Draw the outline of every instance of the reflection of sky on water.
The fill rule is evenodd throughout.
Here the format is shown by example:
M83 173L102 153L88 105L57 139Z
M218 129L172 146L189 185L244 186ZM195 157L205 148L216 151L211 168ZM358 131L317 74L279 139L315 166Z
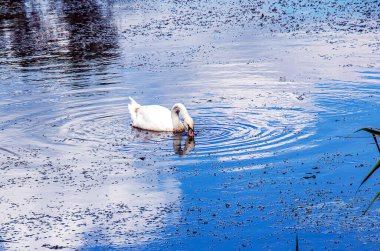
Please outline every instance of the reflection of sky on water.
M2 82L0 92L0 158L3 174L0 180L1 211L8 212L1 220L1 238L14 241L3 245L15 249L39 249L42 245L72 247L106 245L138 245L158 238L165 238L163 228L179 224L180 197L185 196L175 170L179 166L190 168L203 164L223 163L223 168L214 173L240 173L265 168L269 157L277 158L325 144L316 137L320 115L346 115L350 113L345 100L361 99L367 96L378 97L377 87L378 77L378 53L373 55L377 39L376 34L359 35L327 32L322 35L291 35L283 33L261 33L271 27L270 20L278 20L269 2L260 13L261 4L256 2L251 15L241 11L246 7L230 2L230 11L218 3L198 3L163 2L116 2L112 4L95 1L63 1L3 1L0 23L0 78ZM128 96L132 96L142 104L159 104L169 107L179 101L186 104L196 123L197 136L194 143L179 135L149 133L130 128L127 108ZM255 26L257 20L261 20L261 13L270 16L262 29ZM351 80L368 80L365 88ZM374 71L364 71L368 66L374 67ZM276 27L282 31L293 27Z
M69 165L59 165L53 162L49 165L45 164L37 166L30 164L20 169L6 170L1 181L2 185L9 179L7 187L2 189L2 198L1 209L3 213L1 223L3 227L1 235L3 240L12 240L4 245L10 248L38 249L45 245L69 247L76 247L86 245L105 245L110 242L116 245L124 245L128 243L138 243L159 237L156 232L172 221L170 218L175 216L178 206L178 199L181 193L178 187L178 182L168 176L161 179L155 174L145 170L103 168L100 172L94 169L100 166L91 166L81 159L76 168Z

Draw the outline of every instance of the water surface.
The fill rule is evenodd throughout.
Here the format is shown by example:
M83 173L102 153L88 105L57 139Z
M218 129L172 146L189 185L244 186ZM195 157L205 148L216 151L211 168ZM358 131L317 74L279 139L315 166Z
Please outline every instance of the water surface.
M379 245L379 207L375 204L366 217L360 215L378 191L378 177L374 178L355 195L357 185L379 158L370 136L353 131L364 126L376 127L380 124L379 8L376 1L326 1L322 4L306 1L233 2L227 1L150 1L61 1L3 1L0 10L0 164L3 174L0 180L0 207L2 211L0 237L3 250L36 250L60 248L70 250L138 249L157 250L168 249L179 250L294 249L296 231L300 237L300 246L305 249L377 249ZM147 132L131 128L127 106L129 95L142 104L158 104L169 107L180 101L186 105L195 122L196 136L194 141L181 134Z

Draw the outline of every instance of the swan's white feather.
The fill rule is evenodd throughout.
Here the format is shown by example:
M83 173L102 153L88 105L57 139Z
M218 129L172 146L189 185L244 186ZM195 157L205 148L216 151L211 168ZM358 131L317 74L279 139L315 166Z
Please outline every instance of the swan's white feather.
M129 99L132 101L130 102L132 103L128 104L128 108L131 116L132 121L134 121L136 118L137 114L137 110L141 107L133 98L129 97Z
M174 104L171 110L159 105L151 105L143 106L137 103L133 98L129 97L131 102L128 107L131 117L132 122L132 126L142 129L154 131L180 132L184 132L186 127L189 131L189 136L194 137L194 123L192 119L188 113L186 108L183 104L179 103ZM184 125L180 120L179 113L184 121Z
M132 126L147 130L156 131L173 131L173 124L170 110L162 106L156 105L150 105L146 106L141 106L135 111L136 116L134 119L131 114L132 120Z

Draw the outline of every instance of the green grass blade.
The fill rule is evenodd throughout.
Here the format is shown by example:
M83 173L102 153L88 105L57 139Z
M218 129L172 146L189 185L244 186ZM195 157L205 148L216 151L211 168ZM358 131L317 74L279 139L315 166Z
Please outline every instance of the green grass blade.
M380 130L376 130L371 128L362 128L354 132L365 131L375 135L380 136Z
M380 192L377 193L377 194L371 202L370 204L363 213L362 215L365 215L366 213L377 199L379 199L380 195Z
M380 148L375 134L372 134L376 145L379 152L380 154Z
M380 166L380 159L375 165L373 168L364 179L361 183L358 189L366 182L369 178Z

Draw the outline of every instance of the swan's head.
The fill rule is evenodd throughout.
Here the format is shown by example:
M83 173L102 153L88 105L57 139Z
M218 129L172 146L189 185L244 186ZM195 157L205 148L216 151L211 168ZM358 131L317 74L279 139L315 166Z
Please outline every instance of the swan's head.
M173 106L172 110L174 110L177 114L180 113L184 121L184 125L186 130L188 131L188 135L191 137L194 137L194 124L193 120L189 114L186 108L183 104L179 103L178 103Z
M188 135L191 137L194 137L194 124L193 120L190 116L190 115L186 114L188 115L184 117L184 125L187 131L188 131Z

